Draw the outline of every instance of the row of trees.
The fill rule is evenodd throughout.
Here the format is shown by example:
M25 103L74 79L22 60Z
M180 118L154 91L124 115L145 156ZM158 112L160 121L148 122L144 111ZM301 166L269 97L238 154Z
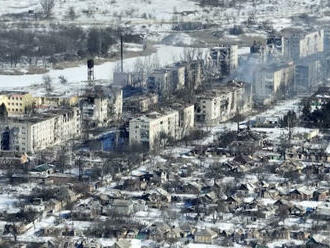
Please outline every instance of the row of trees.
M329 102L322 105L321 107L314 110L312 109L311 102L307 101L303 103L302 114L301 119L309 125L311 124L314 126L321 128L329 128L330 126L330 114L329 116L330 110L330 100Z
M48 62L55 63L58 61L69 61L78 59L82 59L88 56L100 56L107 57L110 46L118 43L122 30L116 29L109 27L97 29L98 28L93 28L86 30L76 26L55 26L49 31L42 30L38 31L24 30L14 30L6 29L0 30L0 37L2 37L0 41L0 62L6 63L10 63L11 66L15 66L19 63L24 63L32 65L37 64L39 59L43 58L47 58ZM140 37L130 34L124 34L124 41L128 42L132 41L136 42L140 42Z

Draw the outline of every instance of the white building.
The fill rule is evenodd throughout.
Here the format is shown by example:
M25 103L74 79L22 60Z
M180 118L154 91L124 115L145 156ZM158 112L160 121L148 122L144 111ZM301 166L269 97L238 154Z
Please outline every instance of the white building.
M173 110L162 113L156 112L150 113L131 120L129 123L129 141L130 145L141 144L147 147L152 150L155 146L159 144L163 135L178 139L179 133L179 111Z
M80 136L81 134L81 117L79 108L71 108L73 109L54 110L34 115L30 117L25 117L9 118L0 124L0 132L1 150L8 150L22 152L29 152L33 153L38 151Z
M122 117L123 99L123 94L121 88L111 87L113 88L103 88L96 90L95 89L85 93L82 97L81 102L84 123L86 127L97 127L106 126L109 122L118 120Z

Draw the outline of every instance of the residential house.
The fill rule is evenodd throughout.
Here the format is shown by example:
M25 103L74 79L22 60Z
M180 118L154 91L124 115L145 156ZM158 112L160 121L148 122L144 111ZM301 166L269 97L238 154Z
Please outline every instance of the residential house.
M208 228L206 229L201 229L197 230L194 234L194 242L199 243L210 244L214 243L213 242L217 237L218 236L216 232Z

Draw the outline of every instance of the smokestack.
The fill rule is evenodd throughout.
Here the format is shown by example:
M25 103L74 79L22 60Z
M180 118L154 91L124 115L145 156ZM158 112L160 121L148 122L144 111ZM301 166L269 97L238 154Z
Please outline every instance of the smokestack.
M94 76L94 61L93 59L89 59L87 62L87 67L88 73L87 77L88 76L87 80L90 82L94 80L95 79Z
M123 74L123 37L121 34L121 71Z

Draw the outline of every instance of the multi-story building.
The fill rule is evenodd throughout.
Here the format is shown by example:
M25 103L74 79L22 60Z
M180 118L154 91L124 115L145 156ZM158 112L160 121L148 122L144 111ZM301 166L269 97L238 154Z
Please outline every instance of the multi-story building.
M79 99L79 97L77 96L59 96L56 95L52 96L48 96L34 97L33 100L34 98L35 107L43 109L44 108L54 107L67 106L74 106L78 105Z
M300 29L286 29L282 31L284 38L284 56L291 59L296 60L302 59L310 56L314 56L320 53L324 52L324 30L312 31L308 31Z
M228 76L233 73L237 69L238 65L238 46L236 45L231 45L233 46L216 47L212 48L210 52L211 57L214 65L218 68L221 75L222 76Z
M179 111L174 110L170 110L162 113L157 112L153 112L139 117L131 120L129 123L129 141L130 145L140 144L147 147L151 150L161 143L162 136L167 136L172 138L177 139L179 134Z
M161 69L154 70L149 76L147 80L147 85L150 90L162 96L168 96L172 93L176 91L184 88L193 90L198 88L201 84L202 80L202 68L203 60L194 60L187 62L185 61L179 62Z
M114 72L113 75L113 85L117 86L118 87L125 87L127 86L140 87L144 86L146 81L146 74L144 70L142 70L138 72Z
M148 88L152 91L159 94L160 95L166 95L170 94L171 90L171 85L172 87L171 80L171 73L169 70L165 69L159 69L154 71L149 75L149 76L147 80Z
M120 119L122 115L123 98L123 94L121 88L112 87L108 88L98 87L86 92L81 98L81 103L84 125L84 126L88 127L92 127L105 126L111 121L115 121Z
M242 114L243 113L250 110L251 106L250 97L246 95L245 83L241 82L234 82L230 82L226 85L215 88L202 93L202 94L197 95L197 102L195 107L195 111L196 121L202 123L209 125L213 125L222 122L226 121L234 117L238 112Z
M150 110L151 108L155 107L158 103L158 95L154 94L147 94L149 95L133 96L128 98L124 100L124 109L127 111L142 112L146 112Z
M321 63L319 60L309 59L305 59L305 60L298 64L295 68L295 88L298 93L302 93L307 91L305 90L310 90L311 88L316 87L318 86L322 79L322 76Z
M254 94L254 98L257 103L268 104L270 103L280 94L284 96L288 94L294 90L294 70L295 68L293 63L289 63L287 64L280 64L282 65L275 64L267 65L262 67L256 72L254 82L253 88Z
M183 89L185 86L185 67L182 65L178 64L174 64L174 65L166 67L166 71L167 69L170 73L170 78L171 82L170 87L171 91L173 92L177 90Z
M21 91L1 91L0 94L0 105L3 104L5 105L8 113L8 116L20 116L25 114L28 110L32 108L33 102L33 98L31 94L27 92Z
M174 103L170 105L170 109L171 108L178 111L179 113L179 124L178 131L176 139L181 139L188 135L195 125L195 108L193 104L188 104Z
M0 123L0 138L1 150L5 150L23 152L29 152L33 153L38 151L80 136L81 134L81 117L79 108L76 107L71 109L66 109L54 110L36 114L28 117L11 117Z

